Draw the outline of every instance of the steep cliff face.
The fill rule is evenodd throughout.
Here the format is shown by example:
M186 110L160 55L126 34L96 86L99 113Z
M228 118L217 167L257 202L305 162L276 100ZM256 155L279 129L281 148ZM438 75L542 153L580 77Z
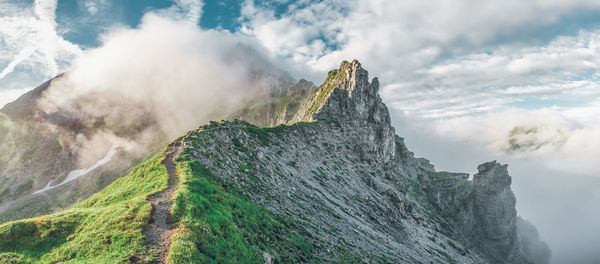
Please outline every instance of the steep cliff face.
M478 166L479 171L471 181L466 173L435 172L428 160L415 158L391 126L389 113L379 96L377 78L369 82L367 73L357 61L343 62L337 71L332 71L325 82L310 95L295 117L292 125L267 128L259 128L243 121L212 123L188 134L183 140L185 147L183 154L191 160L202 164L228 186L248 197L254 203L267 208L273 213L294 219L300 233L309 232L307 238L315 247L314 256L325 261L333 261L348 253L363 262L419 263L434 261L446 263L526 263L531 260L517 236L515 197L510 188L511 181L506 165L490 162ZM266 252L276 256L278 252Z
M496 261L506 261L517 262L518 254L518 246L516 232L516 219L517 215L515 207L516 199L510 188L511 178L508 174L507 165L501 165L494 161L482 164L478 166L478 173L473 176L473 194L471 200L467 201L472 203L472 215L467 215L467 217L472 217L471 237L482 245L482 249Z

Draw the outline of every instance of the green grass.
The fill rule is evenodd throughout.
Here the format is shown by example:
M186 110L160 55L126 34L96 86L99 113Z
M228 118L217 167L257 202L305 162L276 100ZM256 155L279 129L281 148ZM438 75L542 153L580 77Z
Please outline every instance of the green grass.
M437 180L446 180L453 179L456 177L456 173L454 173L443 171L439 171L435 172L428 172L429 176Z
M146 200L147 196L165 189L167 186L168 176L165 168L161 163L164 158L161 154L155 156L133 170L128 175L117 180L100 192L67 210L58 213L35 218L7 223L0 227L0 263L114 263L145 262L152 259L145 259L141 256L148 255L145 249L142 231L146 224L150 214L151 206Z
M202 164L196 161L185 160L178 164L178 174L180 181L172 209L172 213L179 221L179 225L174 232L168 258L171 263L264 263L262 252L267 252L274 257L275 263L285 263L308 262L311 258L312 246L302 237L293 230L299 228L290 220L272 215L269 211L250 202L235 191L222 186L220 179Z
M332 69L334 70L330 70L328 73L327 78L329 79L333 78L337 75L338 71L338 69Z
M313 92L312 99L308 101L313 103L307 109L305 114L301 121L305 121L309 120L312 116L319 108L329 97L336 87L338 87L341 82L346 76L344 71L350 64L346 62L341 65L339 69L335 69L328 72L328 76L324 83L318 88Z

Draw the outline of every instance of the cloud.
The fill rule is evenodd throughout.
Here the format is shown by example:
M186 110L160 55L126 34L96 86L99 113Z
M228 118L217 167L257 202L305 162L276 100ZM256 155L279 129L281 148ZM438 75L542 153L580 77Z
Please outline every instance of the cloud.
M393 122L397 133L405 139L410 150L415 152L416 156L429 158L438 170L459 171L476 173L476 165L491 160L496 160L509 165L509 172L512 177L512 187L517 197L517 208L518 214L532 221L540 232L541 239L549 243L552 250L552 263L594 263L600 256L593 245L600 243L600 239L597 235L600 231L600 212L590 209L600 202L600 196L597 191L600 187L600 179L597 164L600 128L596 125L581 126L577 120L588 115L586 107L597 107L597 102L589 105L574 108L574 112L585 112L585 116L575 118L550 109L504 109L495 113L447 120L430 120L413 116L397 111L392 111ZM510 133L516 126L536 128L535 137L530 138L537 142L548 142L532 152L507 152L505 148L508 144ZM556 133L556 128L561 129L561 133Z
M93 16L94 14L95 16L99 9L99 3L100 5L104 4L104 1L87 0L84 2L84 6L88 13Z
M200 21L202 13L203 1L199 0L173 0L173 5L166 9L154 11L163 16L178 20L187 21L192 24L197 25Z
M5 68L0 73L0 79L4 78L7 75L13 72L15 67L26 59L30 57L35 51L35 47L25 47L25 48L21 50Z
M130 151L147 151L150 145L169 141L209 121L222 119L244 102L268 91L272 85L278 85L278 73L256 52L251 52L240 38L229 33L202 29L186 21L164 17L155 13L146 14L138 28L115 28L101 37L103 42L100 47L88 50L74 62L72 69L62 77L53 82L41 101L42 108L48 116L69 120L74 117L83 122L84 131L77 143L83 150L104 149L112 145L117 145ZM94 158L99 153L93 153Z
M254 36L273 52L291 56L292 60L308 62L322 70L337 64L340 60L355 57L383 72L385 66L411 66L410 63L427 64L440 55L478 48L496 42L499 37L517 34L525 28L533 28L558 23L562 17L574 15L581 11L598 9L600 4L593 1L508 1L449 2L438 0L419 2L377 1L347 1L327 0L316 2L303 2L288 5L283 12L276 12L272 4L257 4L253 1L246 1L242 11L244 24L242 30L246 33ZM300 53L298 47L309 46L310 41L320 37L329 45L321 50L308 53ZM430 60L421 60L429 56ZM275 36L282 36L278 40Z
M31 86L44 81L68 68L72 59L81 54L81 50L78 46L67 41L60 36L56 30L55 12L57 4L57 0L36 0L32 6L25 6L8 3L1 3L6 8L0 17L0 39L2 50L0 54L0 65L6 65L0 72L0 84L3 88L18 91L22 91ZM27 79L14 80L10 75L27 74ZM23 86L15 87L16 83Z
M5 91L0 91L0 109L6 105L7 104L15 100L23 94L31 90L31 88L24 88L22 89L11 90Z
M57 30L56 14L57 0L36 0L32 5L4 0L0 0L0 4L3 8L0 12L0 42L2 46L0 53L0 72L0 90L12 90L11 94L27 91L52 77L69 69L76 58L84 53L81 47L64 39ZM201 17L203 2L198 0L175 0L172 6L166 9L153 11L165 16L186 21L196 25ZM100 10L111 4L103 0L87 0L82 3L82 8L91 15L97 15ZM115 27L104 25L105 29ZM103 30L94 29L99 33Z

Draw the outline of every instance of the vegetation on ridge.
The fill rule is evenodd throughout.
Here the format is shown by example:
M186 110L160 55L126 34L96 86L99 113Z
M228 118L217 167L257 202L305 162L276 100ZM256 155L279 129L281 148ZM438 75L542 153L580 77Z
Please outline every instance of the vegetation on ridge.
M266 209L261 208L242 197L222 186L218 177L198 161L185 160L179 163L178 174L180 181L172 209L172 214L179 220L179 225L174 232L168 258L171 263L264 263L263 252L271 255L277 263L289 263L304 262L310 259L312 247L305 239L291 230L294 225L293 221L272 216Z
M150 204L145 200L149 195L162 191L167 187L168 176L165 168L161 163L165 157L161 155L157 155L131 171L128 175L117 180L102 191L69 209L58 213L34 218L7 223L0 227L0 263L124 263L137 261L142 262L151 261L153 258L145 258L146 253L142 231L148 221L151 209Z

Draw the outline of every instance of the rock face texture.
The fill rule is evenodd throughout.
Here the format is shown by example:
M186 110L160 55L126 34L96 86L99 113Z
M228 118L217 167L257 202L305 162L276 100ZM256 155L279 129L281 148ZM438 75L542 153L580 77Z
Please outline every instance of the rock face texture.
M481 238L482 249L490 256L498 261L514 261L517 256L516 218L517 214L515 209L516 199L510 188L511 180L507 170L507 165L501 165L494 161L478 165L478 173L474 175L472 183L473 187L472 205L473 209L471 235L474 239Z
M389 113L379 96L377 78L369 82L367 71L356 61L343 62L338 70L330 72L327 80L310 94L288 125L261 128L244 121L215 122L187 134L183 139L183 154L203 164L227 185L237 190L253 202L269 209L272 213L293 219L296 230L314 245L315 258L324 262L337 261L375 263L547 263L549 258L547 247L536 236L535 228L530 225L523 229L528 233L520 236L515 205L515 197L510 189L511 179L505 166L492 161L478 166L479 172L470 180L468 174L437 171L426 159L415 158L391 125ZM276 256L278 252L264 252Z
M362 68L359 62L355 60L351 63L344 61L338 70L331 71L326 81L316 90L296 116L295 121L330 121L342 123L346 125L365 129L362 134L368 139L368 143L361 146L357 150L364 158L374 162L388 162L395 157L394 129L391 125L390 116L387 108L378 94L379 84L377 77L369 82L367 71Z

